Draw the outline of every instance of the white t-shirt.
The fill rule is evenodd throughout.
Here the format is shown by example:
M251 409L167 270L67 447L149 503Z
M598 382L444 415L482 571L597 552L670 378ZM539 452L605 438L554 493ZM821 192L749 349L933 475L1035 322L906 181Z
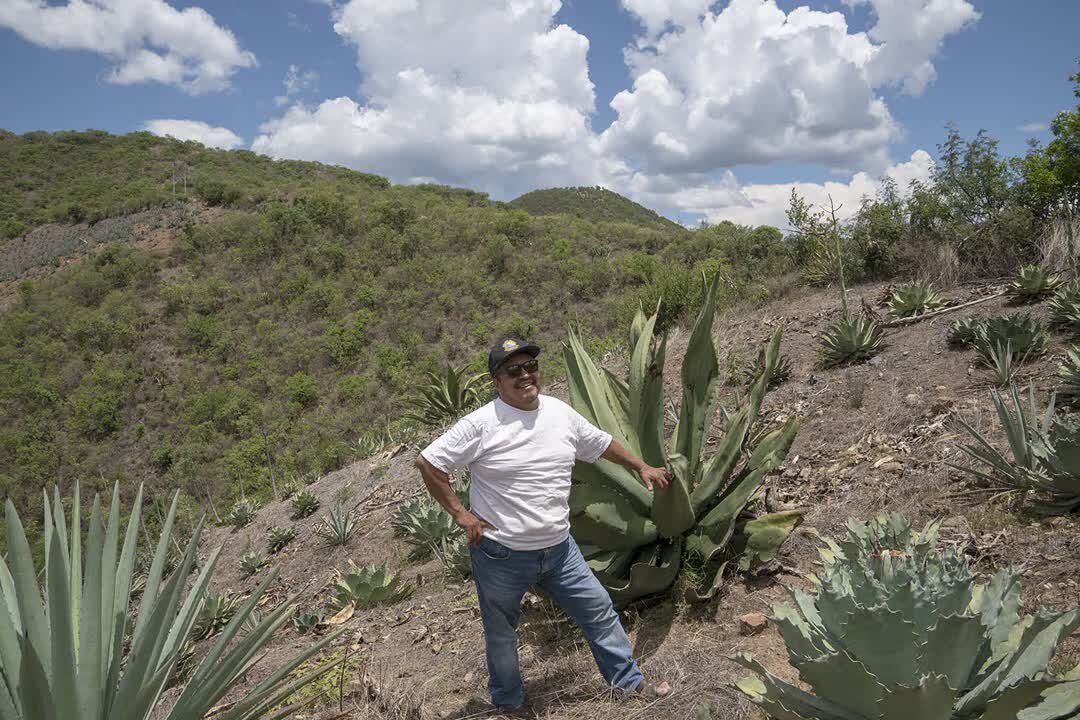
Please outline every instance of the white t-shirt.
M595 427L567 404L554 397L540 395L538 410L523 411L497 399L464 417L420 453L434 467L448 473L467 466L471 471L470 508L476 515L494 526L495 530L485 529L486 536L515 550L538 550L561 543L569 534L569 497L574 461L595 462L606 450L611 441L611 435Z

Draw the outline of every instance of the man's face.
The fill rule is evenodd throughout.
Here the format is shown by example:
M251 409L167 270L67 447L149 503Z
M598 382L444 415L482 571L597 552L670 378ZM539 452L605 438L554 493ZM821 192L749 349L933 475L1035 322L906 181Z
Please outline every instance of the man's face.
M536 403L540 392L540 374L539 369L533 372L526 371L525 364L535 360L532 356L526 353L516 353L509 358L499 369L494 379L496 389L500 398L505 402L516 407L527 407ZM512 374L517 369L516 376Z

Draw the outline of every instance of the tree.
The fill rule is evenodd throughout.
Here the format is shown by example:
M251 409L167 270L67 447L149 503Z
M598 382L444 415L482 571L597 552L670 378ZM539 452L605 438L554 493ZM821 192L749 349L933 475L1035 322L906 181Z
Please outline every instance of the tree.
M1073 227L1080 209L1080 102L1075 111L1061 111L1052 122L1051 130L1054 137L1044 149L1034 143L1028 153L1019 163L1019 170L1024 179L1027 201L1037 215L1045 219L1056 216L1064 222L1068 246L1068 255L1074 275L1077 270L1077 255ZM1074 84L1074 95L1080 101L1080 70L1069 78Z

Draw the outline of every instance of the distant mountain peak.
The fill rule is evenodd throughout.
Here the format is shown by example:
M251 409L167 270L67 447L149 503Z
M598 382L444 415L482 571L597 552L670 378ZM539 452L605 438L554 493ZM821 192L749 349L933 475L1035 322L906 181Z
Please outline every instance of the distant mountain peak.
M683 230L682 226L639 204L615 192L599 186L538 189L520 196L509 203L512 207L522 209L534 215L566 214L593 222L620 222L666 230Z

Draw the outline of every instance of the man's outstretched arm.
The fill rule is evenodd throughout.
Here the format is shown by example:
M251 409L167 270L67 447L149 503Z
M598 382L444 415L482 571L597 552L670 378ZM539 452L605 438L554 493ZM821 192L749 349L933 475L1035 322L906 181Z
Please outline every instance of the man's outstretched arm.
M601 456L602 458L618 464L637 473L646 487L651 490L655 487L666 488L670 481L669 472L664 468L658 468L649 465L628 450L615 440L612 439L608 447Z
M454 520L465 532L469 545L479 542L485 527L495 529L490 524L481 519L464 507L452 488L449 475L445 472L437 468L420 454L414 464L419 471L427 489L432 496L451 516Z

